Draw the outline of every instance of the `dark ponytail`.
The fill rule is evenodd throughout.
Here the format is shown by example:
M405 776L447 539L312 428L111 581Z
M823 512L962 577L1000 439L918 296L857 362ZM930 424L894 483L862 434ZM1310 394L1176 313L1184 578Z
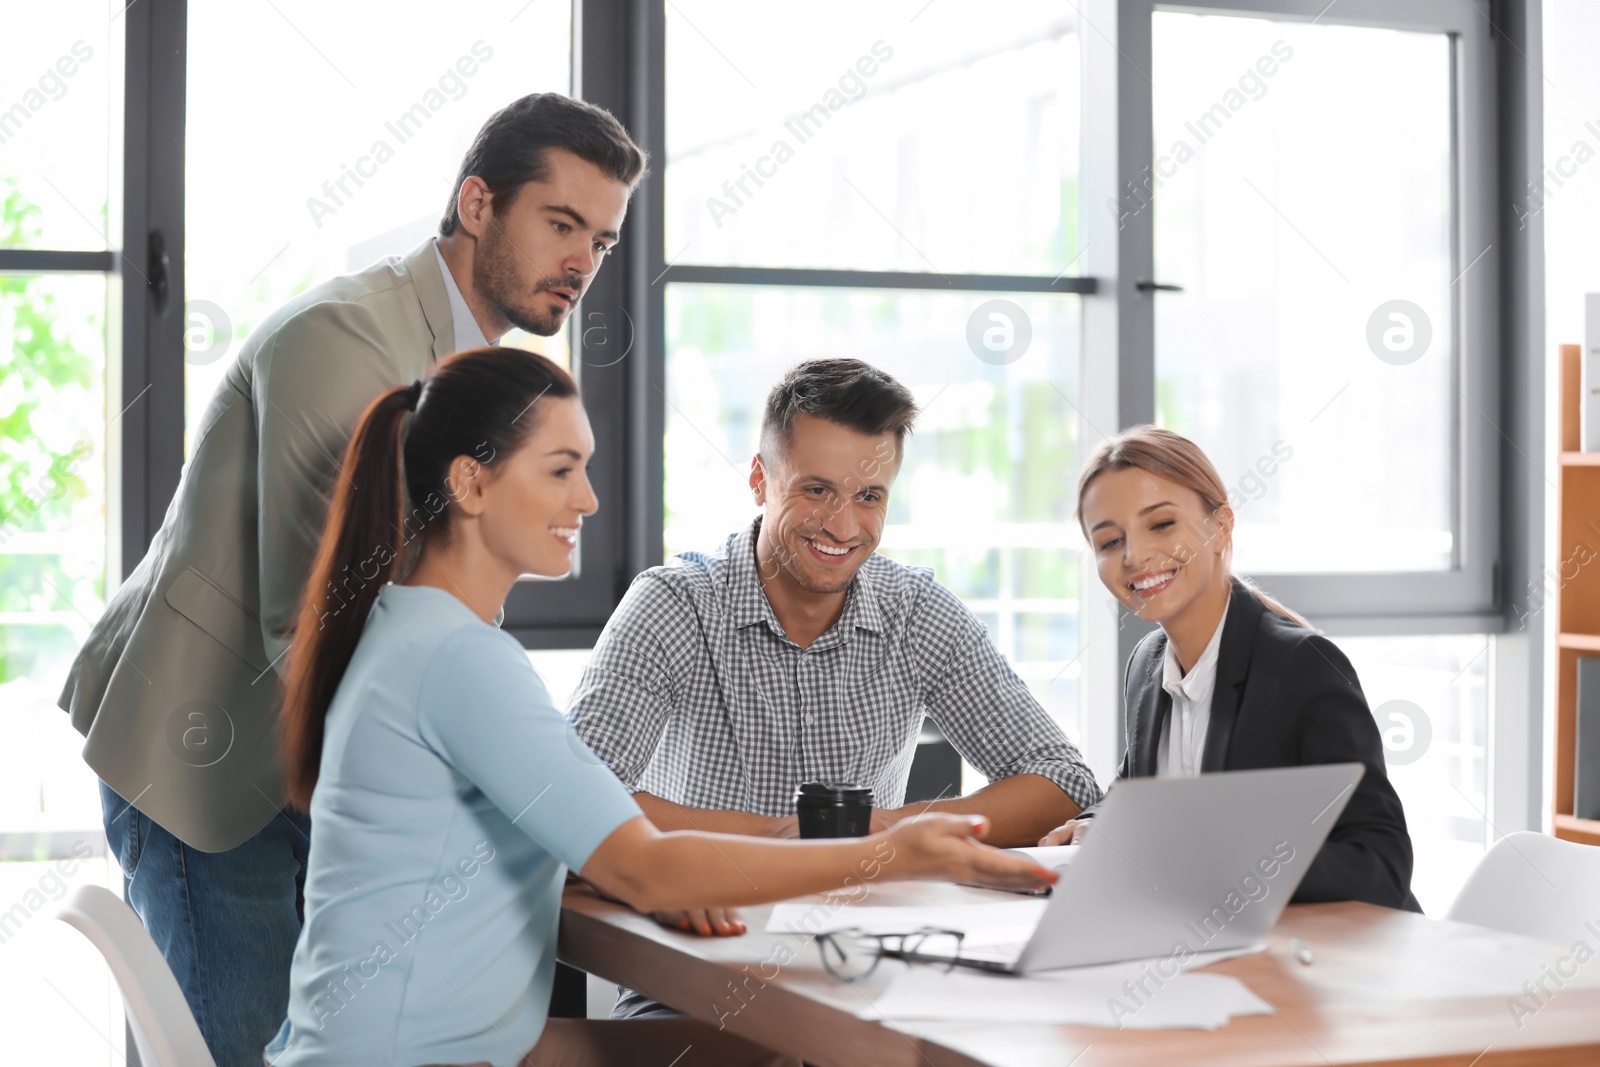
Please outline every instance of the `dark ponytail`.
M540 400L577 397L577 386L568 373L545 357L516 348L490 347L460 352L438 363L421 388L400 386L381 394L364 410L346 447L318 550L302 598L284 680L284 702L280 717L280 743L290 804L307 811L320 768L326 716L381 588L400 573L421 546L421 539L448 536L450 499L455 496L447 474L456 457L467 456L486 468L515 452L537 425Z

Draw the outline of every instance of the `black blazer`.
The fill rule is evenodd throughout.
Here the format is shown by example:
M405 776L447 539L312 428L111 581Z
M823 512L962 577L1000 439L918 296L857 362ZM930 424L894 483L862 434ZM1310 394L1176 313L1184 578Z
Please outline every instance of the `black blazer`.
M1366 772L1292 899L1296 903L1354 900L1413 911L1421 910L1409 888L1414 858L1401 803L1387 777L1380 734L1349 660L1332 642L1268 609L1252 591L1235 579L1223 630L1201 766L1202 773L1345 762L1364 763ZM1159 630L1142 640L1130 658L1125 676L1127 749L1117 778L1155 777L1160 733L1172 703L1162 684L1167 637Z

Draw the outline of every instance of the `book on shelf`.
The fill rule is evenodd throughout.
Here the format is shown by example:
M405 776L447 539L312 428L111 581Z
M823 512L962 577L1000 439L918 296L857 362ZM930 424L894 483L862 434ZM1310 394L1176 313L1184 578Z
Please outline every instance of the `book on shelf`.
M1580 367L1580 448L1587 452L1600 452L1600 293L1590 293L1585 295L1585 335Z
M1600 657L1580 657L1577 661L1576 720L1576 765L1574 769L1574 814L1581 818L1600 820Z

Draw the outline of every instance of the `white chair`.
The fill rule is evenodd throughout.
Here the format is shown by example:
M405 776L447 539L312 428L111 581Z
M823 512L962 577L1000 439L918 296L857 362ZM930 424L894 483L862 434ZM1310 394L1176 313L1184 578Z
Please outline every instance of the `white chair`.
M83 933L105 957L122 993L129 1024L142 1067L215 1067L214 1061L173 974L133 910L109 890L91 885L79 887L59 912L58 918Z
M1600 900L1600 847L1571 842L1534 832L1523 831L1511 834L1492 845L1469 877L1445 918L1541 939L1568 947L1579 937L1587 939L1584 923L1596 918L1596 902Z

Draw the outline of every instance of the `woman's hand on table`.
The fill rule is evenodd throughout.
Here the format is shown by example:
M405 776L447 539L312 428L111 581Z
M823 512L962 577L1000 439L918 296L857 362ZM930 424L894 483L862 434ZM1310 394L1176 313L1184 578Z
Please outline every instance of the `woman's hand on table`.
M1055 884L1059 877L1057 872L1043 867L1023 856L984 845L981 840L990 831L987 817L971 815L926 814L898 821L883 837L894 849L893 858L884 862L901 878L932 878L964 883L976 883L1001 888L1038 889Z
M659 924L667 928L708 937L712 936L723 937L744 935L747 929L735 908L712 908L663 911L653 913L652 918Z

